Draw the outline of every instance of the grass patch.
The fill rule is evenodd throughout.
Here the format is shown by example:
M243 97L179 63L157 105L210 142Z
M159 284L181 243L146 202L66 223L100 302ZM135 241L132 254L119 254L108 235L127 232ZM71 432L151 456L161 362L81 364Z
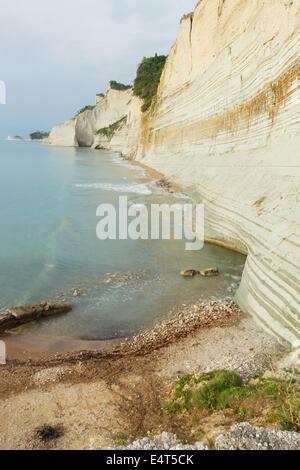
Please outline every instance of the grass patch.
M127 116L124 116L118 121L114 123L107 127L99 129L97 132L98 135L101 135L108 138L110 140L111 140L115 133L119 130L126 125L127 120Z
M244 385L242 379L233 372L222 370L216 370L198 377L194 375L187 375L175 383L172 399L167 404L167 408L171 413L188 412L193 416L198 410L205 410L209 414L221 410L228 410L239 420L262 418L265 423L276 423L284 430L300 431L300 390L294 386L292 382L288 383L278 379L267 379L259 378Z
M122 433L117 433L113 436L113 440L116 447L127 446L128 444L128 436Z

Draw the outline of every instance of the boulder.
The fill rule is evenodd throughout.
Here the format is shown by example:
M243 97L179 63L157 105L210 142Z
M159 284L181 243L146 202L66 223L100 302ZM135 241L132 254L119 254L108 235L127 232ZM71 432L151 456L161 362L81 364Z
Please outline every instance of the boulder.
M184 270L180 272L181 276L186 277L194 277L198 272L196 270L190 269L192 270Z
M42 306L42 311L41 316L43 317L47 317L64 313L67 313L72 310L72 305L67 303L68 302L60 301L48 301L40 304L41 308Z
M47 317L64 313L66 313L72 310L72 306L64 301L58 301L46 301L39 304L33 304L12 308L7 309L7 313L6 318L2 322L4 326L2 327L1 322L0 325L1 330L7 324L8 328L11 319L12 326L16 326L32 321L36 320L40 317Z
M2 331L12 327L16 324L16 320L15 319L11 314L7 313L7 314L0 315L0 331Z
M40 303L39 305L28 305L12 308L7 309L8 314L12 315L17 322L21 324L24 323L37 319L42 313L43 312L43 308Z
M217 276L221 273L219 273L219 269L215 267L216 268L211 268L200 270L200 274L205 277L210 277Z

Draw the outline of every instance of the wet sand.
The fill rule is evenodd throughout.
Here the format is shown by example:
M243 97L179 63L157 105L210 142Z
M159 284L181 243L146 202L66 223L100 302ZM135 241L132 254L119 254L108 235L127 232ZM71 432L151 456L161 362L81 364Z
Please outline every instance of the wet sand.
M42 360L46 360L50 358L55 354L71 353L85 350L88 351L108 351L115 347L119 346L123 340L122 338L94 341L74 339L70 338L28 334L29 335L15 334L7 334L0 337L0 339L6 343L6 355L8 361L14 361L31 360L35 361Z
M145 165L138 161L130 159L125 158L122 154L121 157L125 160L130 162L133 166L137 166L145 170L145 173L147 177L151 179L158 180L162 183L161 186L170 191L182 193L182 188L168 184L164 185L163 181L165 180L165 175L155 170L150 167Z

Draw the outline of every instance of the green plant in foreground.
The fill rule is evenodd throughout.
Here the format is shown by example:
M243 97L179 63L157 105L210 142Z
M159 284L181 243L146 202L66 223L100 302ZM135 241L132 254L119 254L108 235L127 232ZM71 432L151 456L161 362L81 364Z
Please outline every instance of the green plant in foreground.
M226 371L220 370L222 371L214 371L201 378L201 382L197 382L203 385L199 388L196 388L192 393L192 397L195 404L198 408L206 408L213 409L226 407L228 399L228 391L238 390L242 385L242 379L238 375L233 372Z
M188 375L176 382L172 398L167 405L169 412L176 413L186 410L193 414L198 410L205 410L209 413L219 410L231 410L239 419L250 418L262 418L265 423L278 423L282 429L300 431L300 391L292 383L288 383L278 379L267 379L259 378L244 385L241 378L232 371L218 370L197 377L193 375Z
M247 413L247 411L243 408L239 408L238 413L239 416L241 417L245 417Z
M123 446L127 446L128 444L128 438L125 434L121 433L116 433L113 437L114 442L117 447Z

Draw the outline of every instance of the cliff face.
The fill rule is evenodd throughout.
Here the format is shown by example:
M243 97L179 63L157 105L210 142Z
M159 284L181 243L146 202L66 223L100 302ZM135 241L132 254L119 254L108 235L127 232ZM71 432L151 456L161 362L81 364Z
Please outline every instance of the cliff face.
M96 105L92 108L82 112L73 118L62 124L56 126L51 130L49 138L44 142L49 145L72 146L82 146L91 147L99 141L97 134L98 130L106 127L119 120L129 112L132 95L132 90L120 91L114 90L109 86L107 91L104 97L97 96L97 100Z
M299 87L300 71L299 43L300 37L300 5L298 1L277 0L201 0L192 14L182 19L177 40L170 53L160 82L157 103L148 114L142 116L139 99L133 97L127 107L119 113L120 118L127 114L127 124L117 130L109 139L99 136L92 138L91 133L95 127L87 113L88 123L80 123L81 132L76 131L76 142L110 148L137 159L163 173L173 182L186 188L198 199L204 201L206 209L206 240L235 249L248 255L241 285L236 300L242 308L253 315L264 328L291 343L295 349L300 348L300 212L299 205L300 183L299 159L300 139Z

